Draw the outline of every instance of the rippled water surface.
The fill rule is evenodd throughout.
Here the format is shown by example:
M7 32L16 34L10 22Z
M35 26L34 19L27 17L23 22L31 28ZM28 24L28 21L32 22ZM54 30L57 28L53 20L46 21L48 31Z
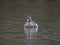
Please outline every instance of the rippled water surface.
M24 25L25 22L24 21L22 22L18 21L22 19L18 18L16 18L14 17L10 18L0 17L1 18L0 23L0 45L60 45L60 34L59 30L60 28L60 24L58 23L45 23L43 26L42 22L39 26L39 29L37 33L33 34L30 36L29 37L29 33L27 37L27 34L24 33L24 27L23 29Z
M42 0L38 1L40 0L34 0L36 1L32 0L25 0L27 1L23 0L1 0L0 3L0 45L60 45L60 1L58 0ZM29 33L27 37L27 34L24 33L24 25L26 21L26 16L29 15L30 15L35 22L36 20L36 22L39 26L38 32L33 34L31 35L33 36L29 36Z

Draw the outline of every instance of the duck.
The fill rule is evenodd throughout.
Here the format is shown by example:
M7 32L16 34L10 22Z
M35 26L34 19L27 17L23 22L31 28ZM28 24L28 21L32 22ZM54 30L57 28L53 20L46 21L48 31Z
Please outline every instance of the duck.
M33 33L34 33L38 31L38 24L34 21L33 21L31 16L27 16L27 20L25 24L24 25L24 32L26 33L30 33L28 32Z

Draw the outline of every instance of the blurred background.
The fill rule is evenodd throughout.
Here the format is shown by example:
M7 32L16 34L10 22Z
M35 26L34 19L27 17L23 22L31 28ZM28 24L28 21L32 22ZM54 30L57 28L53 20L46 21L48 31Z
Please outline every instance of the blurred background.
M39 38L35 41L37 41L37 44L32 44L35 45L60 45L60 0L0 0L0 45L25 45L24 34L24 28L23 28L26 21L26 16L30 15L31 17L32 15L32 18L35 22L36 20L36 22L39 26L38 37L36 38Z

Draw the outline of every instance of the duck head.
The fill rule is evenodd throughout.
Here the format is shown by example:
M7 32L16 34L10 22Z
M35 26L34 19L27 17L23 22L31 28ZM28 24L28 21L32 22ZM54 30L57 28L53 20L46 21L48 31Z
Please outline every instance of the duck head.
M27 16L27 22L31 22L32 20L31 16Z

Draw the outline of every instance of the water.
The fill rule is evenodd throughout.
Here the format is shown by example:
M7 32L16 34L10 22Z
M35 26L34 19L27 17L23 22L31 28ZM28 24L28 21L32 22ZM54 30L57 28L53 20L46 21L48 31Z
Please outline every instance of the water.
M54 24L54 23L47 23L47 24L43 24L43 25L42 24L41 25L39 25L39 29L37 33L33 33L31 36L29 36L30 34L27 35L27 33L26 33L26 36L24 32L24 28L23 28L24 27L24 24L25 22L23 22L22 23L20 22L21 20L19 18L11 17L10 18L6 18L4 17L3 18L1 16L0 27L1 29L0 29L0 45L60 45L60 36L59 36L60 34L59 34L60 32L59 32L59 29L60 29L60 24L59 23L56 23ZM19 20L20 20L20 21Z
M0 13L0 45L60 45L60 0L48 0L50 1L46 0L40 0L42 1L37 0L35 1L36 0L32 1L28 0L30 1L26 0L26 1L21 0L23 1L18 0L14 1L16 0L13 1L9 0L11 1L4 0L2 1L0 1L1 2L0 5L0 10L1 8ZM23 26L24 27L25 20L27 15L31 15L36 22L38 23L39 27L38 31L36 36L34 36L36 33L31 36L27 36L27 33L25 36L24 30Z
M9 16L10 15L4 16L2 15L0 18L0 45L60 45L60 23L41 23L39 22L41 21L37 22L39 26L39 28L37 34L35 33L34 35L34 32L32 36L29 36L29 33L27 37L27 33L25 36L24 30L23 26L24 28L25 18L23 18L24 16L19 16L21 15L16 16L18 15L12 16L11 15ZM38 19L37 17L36 20ZM26 17L27 16L25 16L25 17Z
M29 35L25 35L25 37L26 43L25 41L26 45L35 45L33 44L37 45L37 34L31 34L33 35L27 34Z

